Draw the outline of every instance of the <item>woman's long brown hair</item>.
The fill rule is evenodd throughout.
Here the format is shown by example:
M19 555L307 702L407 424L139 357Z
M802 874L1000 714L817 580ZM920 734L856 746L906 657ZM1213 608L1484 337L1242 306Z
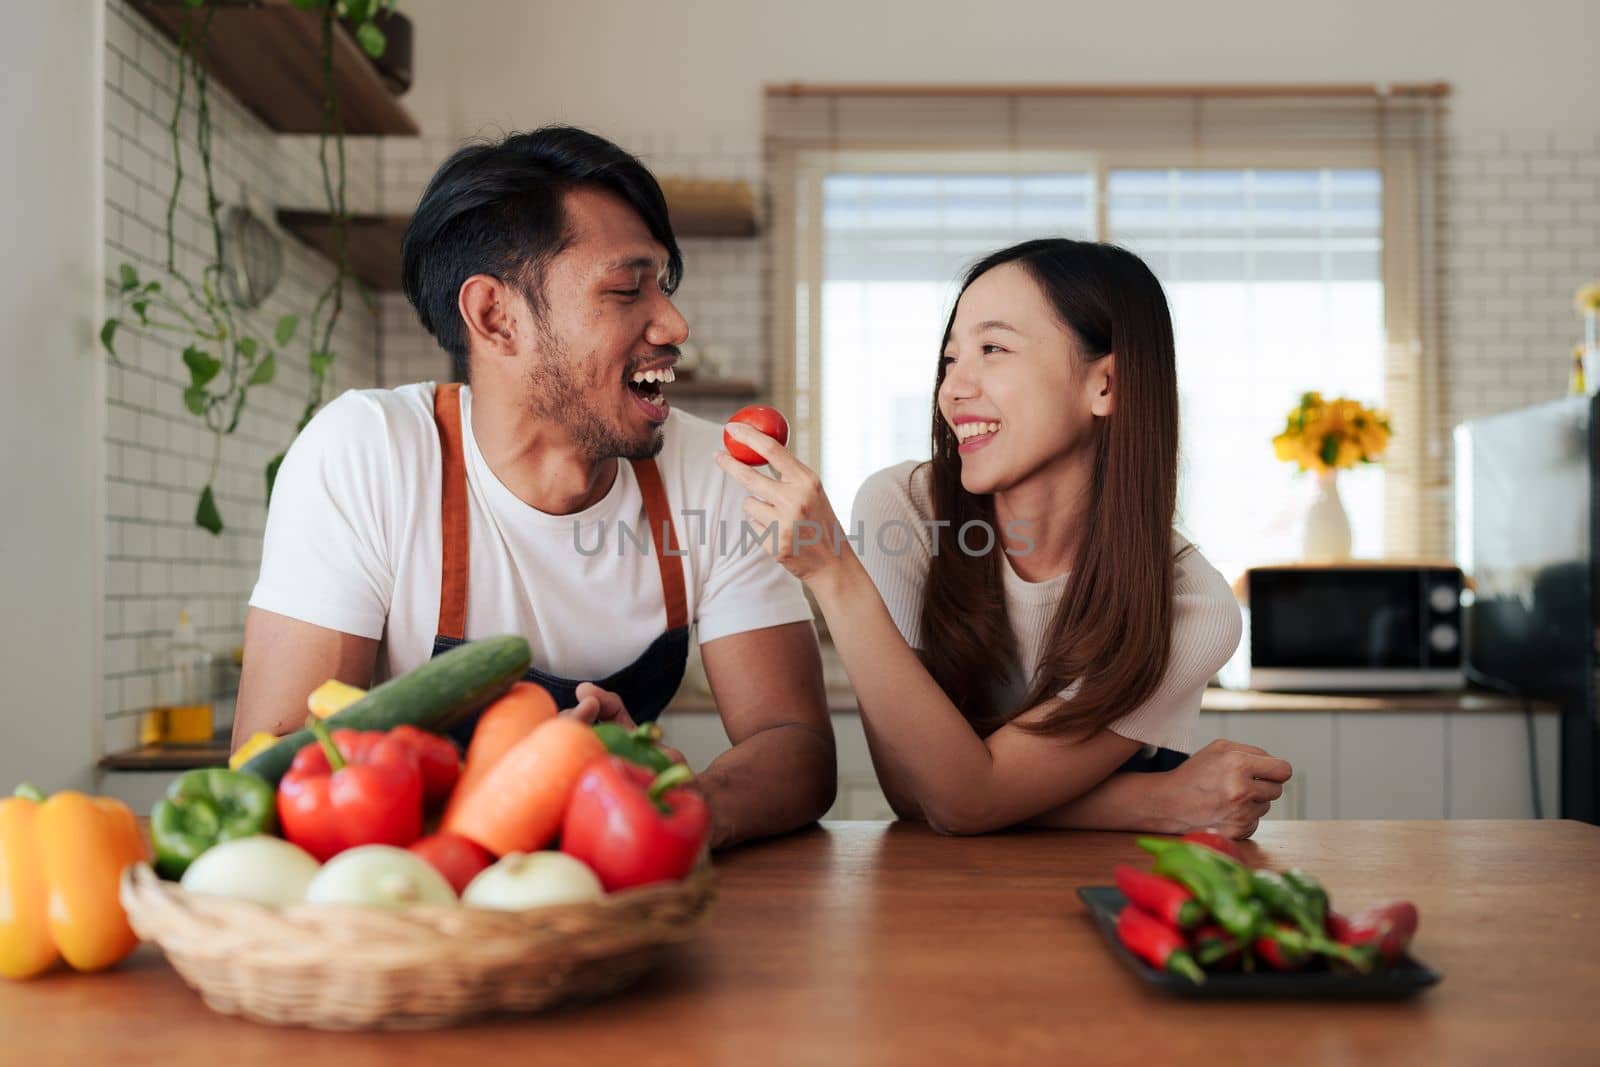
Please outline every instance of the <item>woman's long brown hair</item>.
M994 267L1014 262L1028 272L1073 338L1086 364L1116 353L1113 414L1095 419L1089 497L1072 574L1049 629L1041 661L1020 708L994 708L988 694L993 682L1018 669L1018 647L1006 613L1002 577L1004 537L984 556L949 550L934 553L921 605L922 660L943 689L979 733L985 736L1025 709L1053 701L1056 706L1028 729L1045 734L1086 736L1136 708L1154 691L1169 658L1174 578L1172 529L1177 487L1178 407L1173 334L1167 302L1158 280L1138 256L1116 246L1057 238L1030 241L991 254L969 270L961 292ZM958 440L938 409L937 393L946 372L940 359L935 392L931 485L932 513L958 531L969 520L995 524L993 496L969 494L962 487ZM955 315L953 308L940 351L948 344ZM1068 700L1058 696L1076 682L1079 686Z

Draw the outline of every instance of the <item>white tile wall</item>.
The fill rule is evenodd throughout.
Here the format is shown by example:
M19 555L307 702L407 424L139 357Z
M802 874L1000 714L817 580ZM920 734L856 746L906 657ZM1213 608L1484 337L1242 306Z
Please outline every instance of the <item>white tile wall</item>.
M223 444L216 494L227 527L218 538L193 525L193 513L211 456L211 438L181 402L187 373L170 336L119 334L117 346L122 365L109 367L106 420L107 528L104 711L108 718L104 747L110 751L133 743L138 713L153 700L153 671L180 610L187 607L204 642L222 654L241 642L246 599L257 574L264 517L264 467L288 443L309 389L305 321L333 271L327 261L284 234L284 280L250 322L259 336L267 337L279 315L298 313L304 322L295 343L278 355L276 381L251 393L250 405L236 433ZM112 279L125 261L148 277L160 277L165 257L164 219L174 171L174 151L168 130L177 82L177 54L170 41L121 0L107 2L105 110L107 269ZM214 82L209 91L217 194L226 205L244 201L269 224L278 206L323 206L316 137L285 137L273 133ZM193 90L187 98L181 153L185 179L176 219L178 261L189 271L212 258L194 130ZM329 395L378 382L376 318L349 298L333 344L339 355ZM354 137L347 142L348 203L352 210L370 210L377 200L377 144Z
M1582 323L1571 307L1577 286L1600 277L1600 128L1567 131L1498 131L1462 134L1448 145L1445 316L1446 331L1445 406L1447 424L1552 399L1565 393L1572 346L1582 339Z

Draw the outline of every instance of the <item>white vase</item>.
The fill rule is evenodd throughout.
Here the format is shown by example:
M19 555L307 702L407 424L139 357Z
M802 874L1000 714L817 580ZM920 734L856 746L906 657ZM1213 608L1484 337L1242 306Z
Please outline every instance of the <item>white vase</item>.
M1303 554L1308 561L1336 561L1349 559L1351 550L1351 531L1348 517L1338 491L1337 472L1330 471L1318 474L1318 494L1305 515Z

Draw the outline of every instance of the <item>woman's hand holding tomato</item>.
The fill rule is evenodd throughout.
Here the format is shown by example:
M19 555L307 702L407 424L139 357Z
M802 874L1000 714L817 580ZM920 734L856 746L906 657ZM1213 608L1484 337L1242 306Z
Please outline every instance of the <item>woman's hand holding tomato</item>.
M817 475L788 452L779 441L741 421L729 422L724 434L731 453L717 456L719 466L751 494L742 505L754 533L787 571L808 582L834 569L852 554L840 524ZM744 449L770 467L774 477L766 477L736 458Z

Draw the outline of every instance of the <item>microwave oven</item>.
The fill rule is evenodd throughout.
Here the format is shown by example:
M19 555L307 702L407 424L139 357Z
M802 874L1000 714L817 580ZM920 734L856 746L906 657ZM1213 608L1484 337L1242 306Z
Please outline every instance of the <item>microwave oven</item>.
M1352 563L1327 565L1291 565L1253 568L1245 573L1250 689L1274 691L1386 691L1455 689L1465 686L1462 656L1462 574L1458 567L1439 565Z

